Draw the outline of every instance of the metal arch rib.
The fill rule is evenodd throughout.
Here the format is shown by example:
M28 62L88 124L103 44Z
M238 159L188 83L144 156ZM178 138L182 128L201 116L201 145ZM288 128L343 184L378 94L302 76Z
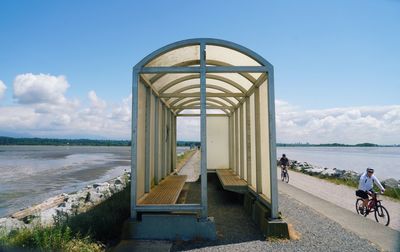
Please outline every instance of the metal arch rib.
M200 99L196 98L194 98L189 100L188 100L174 106L171 105L172 110L173 109L177 107L184 106L199 105ZM230 106L218 100L213 98L207 97L206 100L207 104L210 105L216 105L227 106L231 108L232 110L236 107L234 106ZM216 104L211 104L214 103Z
M174 65L171 66L173 67L183 67L188 66L199 65L200 64L200 60L195 59L197 60L194 60L184 61ZM226 67L234 66L230 64L222 61L212 60L207 60L207 65L222 66L228 66ZM256 81L256 79L248 73L238 73L248 80L250 83L254 84ZM153 77L150 80L151 83L154 83L167 73L160 73L158 74L157 74ZM241 87L238 83L234 83L240 87ZM161 89L159 93L163 92ZM198 76L199 78L199 74L195 74ZM234 87L238 88L240 90L237 86ZM226 79L228 78L223 78Z
M199 45L204 42L207 45L212 45L219 46L231 49L241 53L251 58L256 61L260 64L269 68L268 72L273 71L273 67L271 63L270 63L264 58L255 52L250 49L230 41L212 38L192 38L194 39L189 39L175 42L158 49L149 54L134 66L134 69L140 72L140 68L144 67L147 64L154 59L168 52L176 49L193 45Z
M196 97L196 98L185 97L183 98L175 98L177 99L172 102L168 104L171 106L173 106L177 103L180 102L185 99L188 99L193 101L198 100L200 99ZM234 107L238 105L236 104L230 100L228 99L230 98L224 97L216 97L214 98L213 99L213 100L220 99L228 103ZM208 98L210 98L209 96ZM181 102L180 104L182 104Z
M231 113L231 112L225 109L220 109L219 107L219 110L223 111L225 115L226 114L228 117ZM173 112L175 112L178 117L179 115L179 113L187 109L188 108L183 108L185 109L178 109ZM201 107L197 108L195 109L201 109L199 108Z
M218 80L226 83L232 86L240 91L240 92L244 93L248 91L239 84L230 79L218 75L212 74L208 74L207 73L206 78L211 79ZM185 81L199 78L201 76L198 74L192 74L174 80L163 86L159 91L160 94L164 92L170 88L180 83ZM155 81L150 80L150 81L154 86L155 82ZM254 84L254 82L251 83Z
M206 85L206 88L211 89L213 89L224 92L225 93L232 93L232 92L222 87L215 85ZM177 90L173 93L181 93L185 91L192 89L200 88L200 86L198 85L190 85L188 86ZM242 99L235 97L238 102L241 102ZM176 100L170 103L168 104L170 105L176 103ZM232 103L231 102L228 98L229 101L226 102Z

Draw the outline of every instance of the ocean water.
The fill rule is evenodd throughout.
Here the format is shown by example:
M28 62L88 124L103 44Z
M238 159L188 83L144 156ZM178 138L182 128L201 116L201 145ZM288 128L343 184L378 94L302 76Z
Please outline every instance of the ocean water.
M277 147L277 154L278 160L284 152L290 160L295 160L305 162L322 167L335 168L346 170L352 170L361 173L365 171L367 167L375 168L375 174L380 180L390 178L400 179L400 147Z
M98 182L102 182L123 174L125 170L130 170L130 147L108 147L86 146L0 146L0 217L3 217L30 205L39 203L48 198L64 192L67 193L74 192L83 188L88 185ZM177 147L177 154L181 153L188 149L187 147Z

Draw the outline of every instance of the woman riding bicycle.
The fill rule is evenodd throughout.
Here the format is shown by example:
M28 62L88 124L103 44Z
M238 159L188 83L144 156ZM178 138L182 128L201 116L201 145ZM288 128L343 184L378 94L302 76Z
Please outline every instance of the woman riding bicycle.
M364 209L367 209L368 204L369 200L367 195L372 194L376 193L373 190L373 185L374 183L378 186L383 194L385 190L378 179L375 175L373 175L374 171L375 170L371 168L367 168L366 172L363 173L360 178L358 190L356 191L356 195L361 198L363 199L363 207L358 208L360 209L359 210L363 215Z

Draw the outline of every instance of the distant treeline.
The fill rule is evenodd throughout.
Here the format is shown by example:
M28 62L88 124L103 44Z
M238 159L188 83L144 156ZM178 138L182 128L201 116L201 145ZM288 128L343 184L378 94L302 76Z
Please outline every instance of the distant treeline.
M201 143L197 141L177 141L177 146L189 146L191 147L194 146L192 147L197 146L201 146Z
M69 145L80 146L131 146L131 141L127 140L103 140L81 139L66 139L44 138L22 138L4 137L0 136L0 145L56 145L65 146ZM352 145L336 143L324 144L297 143L277 143L277 147L400 147L400 144L396 145L381 145L370 143L363 143ZM201 146L201 143L198 141L177 141L177 146Z
M44 145L67 146L125 146L131 146L131 141L125 140L102 140L80 139L66 139L44 138L22 138L4 137L0 136L0 145ZM196 141L177 141L177 146L200 146L200 142Z
M4 137L0 137L0 145L49 145L66 146L70 145L77 146L130 146L130 141L124 140L102 140L80 139L64 139L42 138L20 138Z
M277 143L277 146L280 147L400 147L400 145L380 145L372 143L361 143L353 145L336 143L320 144L300 143L287 144L285 143Z

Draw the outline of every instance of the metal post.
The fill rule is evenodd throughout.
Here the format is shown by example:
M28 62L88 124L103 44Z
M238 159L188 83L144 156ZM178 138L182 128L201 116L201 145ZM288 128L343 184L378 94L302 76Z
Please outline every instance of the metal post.
M240 158L239 154L240 144L241 144L239 141L239 108L234 112L235 114L235 162L236 160L235 167L235 171L236 175L239 175Z
M240 119L239 117L240 122L239 126L240 132L240 156L240 178L243 179L244 179L244 149L245 145L243 140L244 136L244 127L243 123L244 119L244 106L243 104L240 108Z
M166 135L165 133L166 129L165 124L165 107L166 106L162 105L161 110L161 149L161 178L164 179L165 177L166 165L165 154L166 150L165 145L165 139Z
M155 114L154 127L155 131L154 132L154 181L155 185L157 185L159 181L159 128L160 130L159 123L159 99L156 95L155 97Z
M177 156L176 152L177 144L176 125L176 120L177 120L176 116L172 115L173 120L172 121L172 128L173 136L172 134L173 139L172 152L172 170L176 171L176 162Z
M151 147L150 138L150 127L151 107L151 89L148 87L146 87L146 97L145 118L145 189L144 189L147 194L150 190L150 145Z
M208 218L208 209L207 186L207 142L206 135L207 137L206 124L206 112L207 114L206 107L206 60L205 43L201 41L200 48L200 65L201 69L200 76L200 89L201 111L201 203L202 207L201 214L201 218L204 219Z
M247 156L246 154L247 162L247 166L246 164L247 172L247 183L250 185L252 185L252 181L251 158L252 158L251 153L251 133L250 112L250 98L248 97L247 96L245 104L246 112L246 150Z
M136 208L137 174L137 138L138 104L138 88L139 74L137 70L133 70L132 79L132 123L131 128L132 132L131 139L131 218L136 220L137 215Z
M233 169L233 141L232 137L233 133L232 127L233 123L232 124L233 118L232 114L228 119L229 137L229 168L232 169Z
M260 126L261 128L260 121L260 102L259 89L260 88L256 87L254 92L255 98L255 131L256 151L256 189L257 193L262 193L262 176L261 157L261 141ZM271 178L271 181L277 179L275 178Z
M270 164L271 198L271 203L272 207L271 216L273 218L279 218L278 207L278 192L277 183L276 152L276 140L275 117L275 109L274 86L274 78L273 67L268 73L267 77L268 85L268 98L269 130L269 144Z
M167 177L170 173L170 136L170 114L168 108L165 109L166 115L166 140L165 138L166 151L165 156L166 154L166 175Z

